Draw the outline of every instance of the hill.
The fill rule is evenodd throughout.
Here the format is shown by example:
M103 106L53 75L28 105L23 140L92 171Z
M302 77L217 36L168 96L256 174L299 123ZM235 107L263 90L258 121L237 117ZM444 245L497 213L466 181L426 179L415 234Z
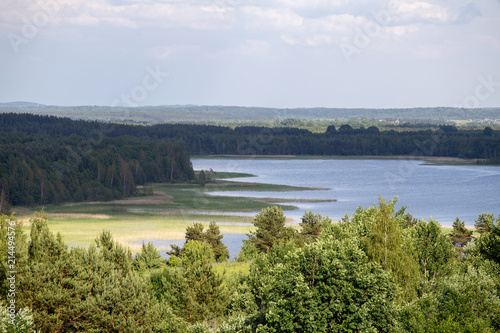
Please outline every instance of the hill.
M182 123L205 124L223 124L227 125L250 124L266 125L278 123L288 119L311 121L326 121L360 119L382 120L392 122L400 122L404 121L415 122L439 123L467 121L484 121L488 124L500 124L500 108L489 108L475 109L443 107L425 108L377 109L313 108L291 108L287 109L256 107L222 106L206 106L184 105L132 107L88 106L49 106L23 102L0 104L0 113L30 113L44 115L52 115L66 117L73 119L98 120L111 122L152 124L153 123Z

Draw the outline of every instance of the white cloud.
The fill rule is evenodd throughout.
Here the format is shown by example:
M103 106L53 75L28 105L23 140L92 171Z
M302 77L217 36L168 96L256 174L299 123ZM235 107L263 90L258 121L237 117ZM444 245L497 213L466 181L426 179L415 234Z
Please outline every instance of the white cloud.
M350 2L346 0L277 0L277 3L287 8L306 9L312 9L310 8L319 9L329 9L336 8L342 5L348 4Z
M270 28L280 30L299 30L303 28L304 18L300 16L288 9L284 8L277 9L271 8L264 8L253 6L248 7L244 7L240 10L247 16L247 26L253 29L263 29Z
M246 56L252 56L261 55L267 51L269 47L269 43L265 41L259 40L245 40L244 43L239 46L235 51L237 53Z
M332 42L333 41L331 36L330 35L322 34L315 34L317 35L313 35L307 38L306 43L307 45L312 46L318 46L326 44L331 44Z
M82 14L76 17L70 17L65 20L65 22L71 25L75 26L95 26L100 24L100 19L96 18L87 14Z
M395 1L391 3L389 8L393 15L395 22L401 24L417 22L422 23L448 23L452 18L449 9L443 7L437 4L421 1L412 1L409 0L405 1Z
M160 46L156 46L148 49L147 52L151 58L156 59L154 60L164 61L173 56L181 54L186 53L200 52L200 47L195 45L182 45L168 46L162 45Z

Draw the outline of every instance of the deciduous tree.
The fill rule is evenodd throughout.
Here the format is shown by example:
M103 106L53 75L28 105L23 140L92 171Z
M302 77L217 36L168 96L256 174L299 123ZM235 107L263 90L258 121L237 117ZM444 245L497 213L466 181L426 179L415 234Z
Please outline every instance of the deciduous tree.
M286 251L281 261L265 258L273 255L274 247L266 257L260 257L252 265L250 276L250 283L256 299L260 299L261 320L255 323L257 332L330 332L365 331L391 331L396 325L396 311L392 302L395 292L395 287L389 274L383 270L379 264L371 261L355 242L348 240L341 241L330 238L307 244L303 247Z
M412 254L408 252L409 248L403 250L403 241L399 225L394 216L394 207L397 200L393 200L388 202L381 198L379 200L379 207L375 213L375 219L369 236L365 238L366 252L370 259L380 264L384 269L392 274L401 291L400 298L407 301L416 297L416 288L420 278L418 266Z
M420 268L420 271L424 279L424 282L434 285L439 278L446 273L448 262L452 259L454 254L453 247L447 236L442 233L440 224L432 219L427 222L421 221L412 229L412 241Z

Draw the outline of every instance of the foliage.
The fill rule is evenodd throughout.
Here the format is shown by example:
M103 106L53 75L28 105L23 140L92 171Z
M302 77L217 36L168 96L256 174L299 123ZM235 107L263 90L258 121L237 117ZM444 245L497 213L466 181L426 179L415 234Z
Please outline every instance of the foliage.
M416 297L416 287L420 279L418 266L409 247L405 249L399 225L395 218L394 208L396 200L388 202L381 198L379 200L379 207L374 213L375 221L372 226L371 232L364 240L368 257L381 265L383 269L391 273L400 288L401 292L399 297L403 300L408 301Z
M49 232L47 215L43 211L33 215L29 242L15 216L0 216L0 252L9 252L9 242L16 244L16 291L17 327L5 326L9 315L4 306L6 300L5 283L0 298L0 330L30 332L36 328L43 332L203 332L210 333L392 331L427 332L500 332L500 229L497 221L472 242L463 222L457 219L450 239L436 220L417 221L403 208L395 212L396 200L386 201L380 198L378 206L357 209L354 215L344 217L339 224L312 212L305 212L301 231L309 238L304 244L297 241L301 236L285 226L284 212L276 207L263 210L254 219L258 227L251 240L245 241L239 256L239 260L251 260L241 272L219 274L228 266L215 263L215 247L221 240L220 230L213 221L206 231L202 223L190 225L185 234L189 239L179 253L179 265L158 271L162 261L153 243L143 244L142 251L133 259L129 249L115 242L110 232L103 231L89 248L68 248L61 236ZM254 243L259 229L271 233L275 238L264 238L271 246L258 249ZM453 259L453 244L464 244L462 260ZM0 269L4 282L8 265L4 255ZM481 214L478 220L485 220L492 214ZM15 236L9 233L9 226L15 230Z
M500 265L500 227L497 222L497 225L495 226L488 232L483 233L477 241L477 248L480 254L483 258L487 260L491 260Z
M446 275L448 269L448 264L454 255L453 246L447 236L442 233L440 224L432 219L427 222L420 221L412 230L412 241L420 268L420 272L422 275L425 283L429 283L431 286L436 284L437 281L441 276Z
M284 215L283 210L275 206L267 208L264 208L260 213L255 216L253 223L257 230L248 234L250 242L252 242L259 252L268 252L276 245L280 243L286 242L292 238L295 233L294 229L285 226L286 218Z
M406 212L406 211L408 207L407 206L403 206L400 210L395 213L395 218L398 222L400 226L401 229L407 229L416 226L419 221L419 220L413 217L410 213Z
M160 268L164 262L164 261L160 255L158 250L153 243L149 242L146 246L143 242L141 252L137 254L132 263L135 270L142 272L149 269L153 269Z
M198 222L194 223L186 228L185 239L186 237L186 242L182 249L175 245L171 245L171 251L168 252L169 256L182 257L185 250L186 245L191 241L203 242L208 244L213 252L213 256L218 262L222 262L230 258L229 251L226 245L222 241L223 235L220 234L220 230L215 221L211 221L207 230L205 232L203 223Z
M253 333L252 326L247 322L247 318L241 315L237 315L231 317L220 325L218 333Z
M254 314L258 311L258 308L254 294L250 285L248 275L246 274L240 274L227 281L232 291L228 301L227 314L230 316L250 316Z
M482 269L476 269L471 266L465 266L463 269L444 279L439 282L437 288L433 293L427 294L404 307L401 313L401 324L404 329L411 332L497 332L500 328L500 298L495 288L494 280Z
M486 136L483 130L466 130L448 131L446 126L436 130L417 128L410 131L378 131L372 126L366 128L361 125L355 128L347 124L339 125L339 130L316 133L303 129L284 127L237 126L233 127L179 124L159 124L148 126L113 124L25 114L1 113L0 118L0 167L0 209L3 213L10 205L29 205L91 200L109 200L126 196L136 193L136 185L143 185L147 182L160 182L191 181L195 178L189 155L233 154L238 155L258 154L267 155L369 155L378 156L410 155L455 157L497 160L500 153L500 131L491 129ZM415 142L431 142L433 149L415 149Z
M183 253L182 257L184 265L190 265L194 264L198 262L207 263L214 263L215 259L213 251L210 245L204 242L196 241L191 240L186 243L183 248Z
M262 255L252 264L249 283L262 315L255 317L256 332L327 332L375 330L390 331L395 324L395 309L392 302L394 295L394 287L391 277L381 269L380 265L370 261L366 255L355 243L348 240L340 241L331 237L326 240L319 240L300 249L281 246L274 247L267 256Z
M34 324L32 310L28 308L19 309L15 314L15 319L13 324L12 318L6 304L5 305L1 299L0 301L0 332L5 333L31 333L36 332L35 326Z
M22 268L26 266L27 260L27 253L26 236L23 230L23 225L13 214L9 216L5 215L0 215L0 251L1 255L0 260L0 290L2 297L8 294L8 282L7 277L9 277L7 273L9 271L21 271ZM9 258L9 256L13 257L15 258ZM14 262L8 260L14 260ZM14 265L11 268L10 265Z
M48 229L46 216L43 212L35 215L31 220L31 239L27 250L28 259L25 266L19 268L17 279L18 286L16 298L19 307L32 309L35 326L43 332L53 331L120 332L167 331L174 326L170 310L156 301L150 292L147 281L130 270L130 258L127 251L113 242L108 233L103 233L96 241L97 246L92 246L88 249L73 248L69 251L59 235L55 236Z
M165 268L162 273L151 274L151 281L156 295L159 301L164 301L171 306L175 314L180 317L191 323L212 319L222 314L226 307L228 296L228 291L223 284L223 278L216 273L212 265L214 259L211 247L206 243L195 241L190 241L186 243L181 267L175 268Z
M199 222L196 222L186 228L185 239L186 237L186 242L191 241L198 241L203 242L205 238L204 231L204 227L203 223Z
M253 242L248 239L244 239L246 240L243 240L243 244L237 257L236 260L237 261L241 262L255 259L257 256L259 252Z
M493 229L495 225L494 222L494 214L489 214L483 213L478 216L478 218L475 222L475 230L481 234L489 232Z
M102 201L125 197L137 193L136 186L151 182L183 181L195 179L188 152L182 144L139 134L135 137L128 136L126 132L117 133L115 127L104 123L75 121L64 119L31 115L9 115L1 114L0 123L10 124L12 128L1 126L0 145L0 213L4 213L10 205L42 205L72 201Z
M457 217L453 224L453 229L449 236L453 245L459 249L458 258L462 258L464 248L473 238L473 232L465 227L465 223Z
M325 225L332 223L331 218L327 217L323 217L319 214L314 215L312 211L306 211L302 217L299 224L301 228L300 234L304 237L305 241L308 242L315 241L321 232Z
M218 225L213 221L211 221L208 228L205 233L205 240L211 247L214 253L214 256L219 263L226 260L230 258L229 251L226 246L222 241L223 235L220 234L220 230Z

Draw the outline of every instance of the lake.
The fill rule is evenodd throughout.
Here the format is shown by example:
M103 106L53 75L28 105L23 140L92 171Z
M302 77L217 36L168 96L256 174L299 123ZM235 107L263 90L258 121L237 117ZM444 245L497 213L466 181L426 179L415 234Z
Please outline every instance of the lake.
M244 234L228 233L224 233L222 241L227 246L230 256L230 260L234 260L240 251L241 246L243 240L249 238ZM154 246L159 247L170 248L170 245L174 244L180 247L184 246L185 240L149 240L144 242L146 243L151 242ZM160 251L160 255L164 258L168 259L170 255L167 255L165 251ZM143 241L138 241L131 244L138 245L142 245Z
M455 166L429 165L419 160L338 159L200 159L192 158L194 170L207 170L248 173L256 175L251 178L231 179L251 182L322 188L329 188L324 190L275 192L243 191L219 191L212 194L248 197L265 197L295 199L299 202L291 203L300 209L292 211L285 211L285 215L294 219L297 224L306 209L325 216L329 216L336 221L341 219L347 213L352 216L358 206L367 207L377 204L379 195L388 200L398 196L397 210L402 206L408 206L407 212L420 219L428 219L432 217L443 225L451 225L457 216L471 227L480 213L489 213L500 214L500 167L486 166ZM300 202L300 199L336 199L336 202Z

